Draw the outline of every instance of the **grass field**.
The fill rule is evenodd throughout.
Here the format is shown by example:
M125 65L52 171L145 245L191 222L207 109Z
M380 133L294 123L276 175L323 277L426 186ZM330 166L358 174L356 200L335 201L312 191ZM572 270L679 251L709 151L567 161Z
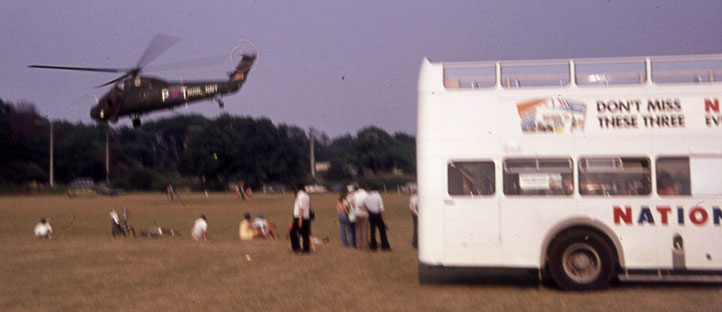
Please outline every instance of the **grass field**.
M318 246L318 251L310 255L290 254L288 240L241 242L238 238L238 225L244 212L255 214L261 211L286 235L293 199L291 195L256 195L252 200L240 201L231 194L212 194L208 200L196 193L183 195L183 200L169 201L161 194L134 194L112 197L69 198L61 196L0 196L0 311L46 310L69 311L128 310L159 311L214 310L255 311L281 310L348 311L371 310L402 311L722 311L722 288L718 286L664 285L615 285L606 291L587 293L562 292L550 286L515 284L496 285L472 284L420 285L417 280L417 263L415 250L410 247L411 223L405 195L385 194L392 252L363 252L342 248L339 239L333 194L310 195L317 217L313 225L313 236L330 238L330 243ZM114 209L120 212L125 205L129 210L129 220L136 230L150 228L155 220L160 226L176 228L183 236L152 239L112 239L109 212ZM209 242L194 242L189 235L193 222L202 212L208 216ZM33 238L32 229L41 217L51 218L56 239L40 240Z

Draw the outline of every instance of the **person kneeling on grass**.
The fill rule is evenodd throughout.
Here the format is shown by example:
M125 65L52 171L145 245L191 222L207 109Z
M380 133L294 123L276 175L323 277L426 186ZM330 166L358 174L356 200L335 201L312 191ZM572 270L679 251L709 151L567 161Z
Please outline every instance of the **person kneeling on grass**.
M208 228L206 216L203 214L195 221L194 226L191 231L191 236L192 236L194 240L198 241L199 240L207 240L207 228Z
M34 231L34 233L36 238L41 238L48 239L52 238L52 228L50 222L44 218L41 218L39 223L35 226Z
M241 222L239 228L239 236L241 240L251 240L257 237L263 237L262 233L254 228L251 222L251 216L249 212L244 213L244 218Z

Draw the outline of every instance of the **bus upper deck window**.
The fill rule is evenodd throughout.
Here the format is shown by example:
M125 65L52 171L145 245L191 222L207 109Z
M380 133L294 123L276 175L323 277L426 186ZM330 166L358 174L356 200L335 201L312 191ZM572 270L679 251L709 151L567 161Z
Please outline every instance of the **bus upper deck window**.
M478 195L491 195L495 193L495 184L494 180L495 172L494 163L490 161L450 161L447 166L448 180L448 191L449 195L471 196Z

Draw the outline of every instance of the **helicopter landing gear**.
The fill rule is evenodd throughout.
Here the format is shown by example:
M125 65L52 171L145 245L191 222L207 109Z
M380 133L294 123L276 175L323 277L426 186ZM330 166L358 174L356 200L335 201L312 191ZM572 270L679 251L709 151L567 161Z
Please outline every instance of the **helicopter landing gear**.
M219 98L220 99L216 99L216 100L218 104L220 109L223 109L224 107L224 102Z
M134 117L132 120L132 124L134 129L136 129L140 127L141 125L141 121L139 117Z

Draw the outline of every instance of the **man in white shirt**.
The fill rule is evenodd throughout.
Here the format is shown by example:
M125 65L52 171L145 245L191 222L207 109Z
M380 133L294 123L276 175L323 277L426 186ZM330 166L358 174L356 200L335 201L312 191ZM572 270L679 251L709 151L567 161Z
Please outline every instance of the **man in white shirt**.
M412 216L413 222L413 230L412 247L417 249L418 243L418 234L417 229L418 217L418 195L416 190L414 189L412 194L409 200L409 208Z
M191 234L194 240L206 240L207 238L207 226L206 217L203 213L197 220L195 220L194 226L191 231Z
M295 186L295 194L296 194L293 211L293 221L290 232L291 247L293 252L297 252L301 251L306 252L311 252L310 237L310 211L311 205L309 196L305 191L305 186L300 183ZM299 234L303 241L303 247L301 250L301 245L299 241Z
M367 209L370 228L370 240L369 247L372 251L377 249L377 244L375 232L376 228L378 228L380 236L382 250L387 251L391 250L387 237L386 232L384 208L383 201L378 191L378 187L375 185L371 185L371 190L364 201L364 207Z
M52 238L52 228L49 221L44 218L41 218L40 223L37 224L34 229L34 233L36 238L43 238L48 239Z

